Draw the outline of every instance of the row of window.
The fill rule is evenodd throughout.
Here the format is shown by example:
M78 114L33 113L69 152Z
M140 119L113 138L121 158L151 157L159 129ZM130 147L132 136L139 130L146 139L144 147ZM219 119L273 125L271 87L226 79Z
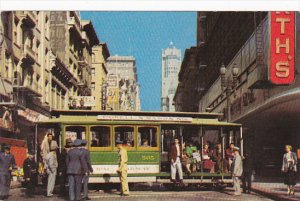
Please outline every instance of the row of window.
M141 126L137 127L131 126L114 126L116 127L108 126L104 126L90 126L88 130L89 132L89 136L88 140L86 135L87 127L83 126L66 126L65 133L65 139L71 138L73 142L76 139L85 139L89 141L89 148L102 148L115 146L119 142L128 147L154 147L158 148L158 131L157 127L147 126ZM137 131L137 137L136 139L135 131Z

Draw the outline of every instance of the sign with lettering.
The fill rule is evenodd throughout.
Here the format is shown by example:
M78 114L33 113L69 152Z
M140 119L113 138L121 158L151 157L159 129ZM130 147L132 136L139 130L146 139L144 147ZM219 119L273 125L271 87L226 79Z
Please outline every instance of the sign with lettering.
M173 122L192 122L192 118L190 117L169 117L151 116L134 116L116 115L98 115L97 119L100 120L111 120L111 121L115 120L132 121L156 121Z
M156 165L149 164L145 165L128 165L128 173L131 174L151 173L159 173L159 165ZM92 172L95 174L115 174L117 173L118 165L92 165L94 171Z
M278 85L282 85L291 84L294 80L294 57L295 29L295 19L294 12L271 12L270 17L270 63L269 78L272 83Z

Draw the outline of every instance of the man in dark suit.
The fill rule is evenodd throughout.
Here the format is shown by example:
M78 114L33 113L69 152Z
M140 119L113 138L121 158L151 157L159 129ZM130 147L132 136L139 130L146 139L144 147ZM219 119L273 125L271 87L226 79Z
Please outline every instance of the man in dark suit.
M0 153L0 200L7 200L9 195L10 186L11 178L11 172L12 170L15 166L15 160L14 156L10 153L10 145L5 145L4 148L4 153Z
M250 153L246 153L243 160L243 172L242 179L243 189L243 193L249 193L250 195L251 189L252 180L253 165L253 161L252 157Z
M69 137L66 141L65 147L64 147L59 155L58 160L58 168L59 176L60 192L60 196L64 196L65 194L65 190L66 190L65 186L67 179L67 168L66 161L67 153L71 147L72 143L72 141Z
M83 170L86 169L86 165L84 162L83 154L79 148L81 145L81 140L77 139L73 142L72 147L73 148L69 150L67 154L66 161L67 167L67 171L69 182L69 199L72 201L78 201L80 200L80 196L82 184L82 180Z
M28 153L28 156L24 161L23 165L24 177L26 184L26 196L31 197L35 196L34 195L36 183L37 173L37 164L36 164L34 156L35 156L35 152L32 150L31 149Z
M86 140L82 140L81 149L83 156L84 162L86 165L84 170L83 181L83 189L84 199L87 200L91 200L88 196L88 188L89 174L93 172L93 169L91 163L90 157L90 153L86 148L87 141Z

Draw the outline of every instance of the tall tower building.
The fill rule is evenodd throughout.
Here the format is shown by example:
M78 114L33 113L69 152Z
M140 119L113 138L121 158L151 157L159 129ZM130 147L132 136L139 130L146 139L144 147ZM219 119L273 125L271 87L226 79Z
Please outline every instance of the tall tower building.
M165 49L162 50L162 73L161 94L161 110L164 111L175 111L175 108L173 104L173 100L178 83L178 74L180 69L181 61L181 50L176 48L173 43L174 42L170 42L169 47Z

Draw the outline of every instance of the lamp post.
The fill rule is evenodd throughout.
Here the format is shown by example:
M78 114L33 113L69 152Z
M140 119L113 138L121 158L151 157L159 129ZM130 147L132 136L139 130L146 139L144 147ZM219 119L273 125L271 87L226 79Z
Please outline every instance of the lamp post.
M238 66L237 68L235 63L231 71L231 75L233 76L228 75L226 78L226 72L227 70L224 64L223 63L220 69L221 82L222 94L224 90L225 91L227 104L226 109L226 118L227 122L230 122L231 118L231 111L230 113L231 107L231 103L230 96L233 91L235 95L237 84L237 79L239 71Z

